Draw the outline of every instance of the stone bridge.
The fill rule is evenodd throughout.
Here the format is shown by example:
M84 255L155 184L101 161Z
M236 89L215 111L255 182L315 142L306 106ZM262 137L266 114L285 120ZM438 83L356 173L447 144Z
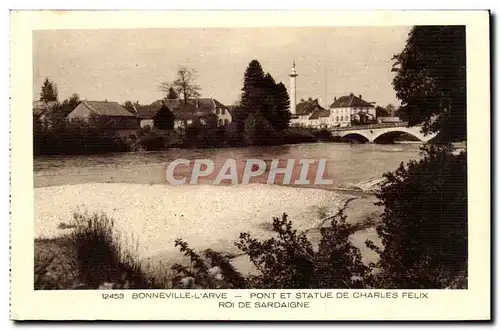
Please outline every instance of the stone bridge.
M354 140L362 142L377 143L390 143L394 142L394 139L402 135L407 134L423 142L427 142L437 135L435 133L426 135L421 131L422 126L407 127L407 122L402 122L400 123L386 123L365 125L344 127L329 128L333 136L338 136L348 140Z

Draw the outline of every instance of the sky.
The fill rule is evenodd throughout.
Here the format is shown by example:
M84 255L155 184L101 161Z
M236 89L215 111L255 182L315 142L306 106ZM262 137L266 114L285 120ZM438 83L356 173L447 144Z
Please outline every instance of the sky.
M56 83L61 101L76 92L82 99L115 101L122 103L127 100L148 104L165 96L158 88L160 82L172 82L179 66L184 65L196 70L196 82L201 88L202 97L213 97L228 106L240 99L244 73L250 61L255 59L260 62L265 72L269 72L277 82L281 81L289 89L292 61L296 61L297 79L297 103L302 98L318 98L321 105L326 106L332 103L334 98L352 93L378 105L399 104L391 84L394 75L391 71L393 55L400 52L404 47L410 27L397 26L393 27L330 27L246 28L120 29L106 30L100 29L78 30L41 30L33 32L33 98L38 100L43 80L47 77Z

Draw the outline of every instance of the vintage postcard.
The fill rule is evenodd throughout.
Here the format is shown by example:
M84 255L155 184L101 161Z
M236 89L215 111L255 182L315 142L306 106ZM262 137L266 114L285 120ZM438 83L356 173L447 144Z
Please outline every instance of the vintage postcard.
M11 16L11 319L20 320L490 320L490 140L489 11L12 11Z

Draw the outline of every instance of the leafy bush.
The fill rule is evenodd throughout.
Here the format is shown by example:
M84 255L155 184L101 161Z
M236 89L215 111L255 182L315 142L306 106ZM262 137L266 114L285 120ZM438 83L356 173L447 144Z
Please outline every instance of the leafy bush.
M185 287L210 288L362 288L371 286L371 278L370 269L363 264L359 250L350 243L349 237L353 232L352 226L346 223L344 215L340 213L332 219L330 225L321 229L321 239L317 251L313 248L312 244L307 238L305 233L300 233L293 229L292 222L288 220L286 213L280 218L273 218L273 230L277 236L262 241L252 238L249 233L242 233L236 245L249 258L260 274L244 277L233 268L228 258L209 250L205 251L203 257L188 247L187 243L180 240L176 241L176 245L180 246L183 253L191 259L191 267L176 265L172 268L177 272L177 280L178 286ZM220 276L214 278L214 269L216 274Z
M334 141L334 139L331 133L331 132L326 129L322 129L314 132L315 137L320 141Z
M140 150L144 150L148 151L159 150L163 149L165 146L165 140L163 136L157 132L150 129L145 132L141 132L137 139L136 143Z
M467 205L467 156L465 152L453 156L448 147L431 146L424 150L426 156L418 161L410 161L406 166L402 164L395 172L384 174L387 181L377 195L385 209L380 223L377 227L377 233L382 239L384 250L379 250L369 241L367 245L380 253L380 260L377 266L380 270L379 283L380 287L397 288L444 288L452 286L466 282L468 255Z
M290 127L284 131L284 141L289 144L302 143L312 143L317 142L317 138L314 134L312 129L305 128L301 127Z
M275 130L272 126L265 118L260 112L256 112L249 115L245 121L244 128L244 139L248 145L271 145L275 143L277 138Z
M88 121L82 120L76 120L68 121L63 118L49 118L43 121L34 116L34 129L33 138L35 155L44 154L87 154L120 151L127 151L129 146L116 134L116 130L107 125L112 125L106 121L92 120Z
M216 121L215 124L212 120L206 123L203 123L199 121L195 121L186 128L183 133L182 145L183 147L206 148L223 147L228 146L227 138L226 133L226 127L222 126L217 126Z
M181 239L177 239L174 246L180 246L180 250L184 255L190 259L191 267L187 267L179 264L172 265L172 269L177 273L173 281L175 287L190 288L242 288L246 286L246 280L231 264L228 257L221 254L210 249L203 250L203 256L198 255L195 251L188 247L188 244Z

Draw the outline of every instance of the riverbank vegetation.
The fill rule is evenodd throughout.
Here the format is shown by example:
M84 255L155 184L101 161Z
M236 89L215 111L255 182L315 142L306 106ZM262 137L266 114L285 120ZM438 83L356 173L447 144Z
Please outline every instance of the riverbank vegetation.
M257 114L247 118L243 132L239 133L232 127L224 127L212 126L198 122L190 125L186 128L178 128L174 130L160 130L147 127L134 130L120 130L113 126L113 123L103 118L95 117L88 120L76 120L68 121L64 119L44 121L36 117L33 118L33 135L34 155L73 154L95 154L112 152L152 151L173 148L218 148L307 143L333 141L340 142L341 140L334 138L329 131L312 128L299 128L293 127L287 128L278 133L271 127L267 123L261 115Z

